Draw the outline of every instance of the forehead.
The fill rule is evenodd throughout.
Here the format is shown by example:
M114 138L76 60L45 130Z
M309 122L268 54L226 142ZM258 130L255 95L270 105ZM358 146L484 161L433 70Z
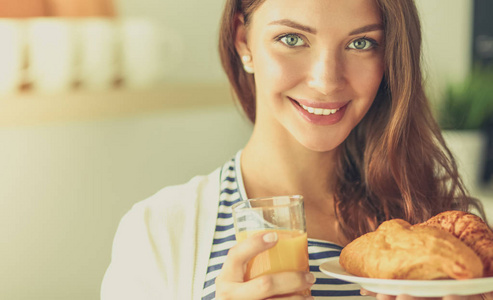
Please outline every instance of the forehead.
M375 0L265 0L256 10L252 16L252 22L259 26L264 26L275 20L286 19L290 19L300 23L314 27L318 30L342 30L377 23L381 23L381 12Z

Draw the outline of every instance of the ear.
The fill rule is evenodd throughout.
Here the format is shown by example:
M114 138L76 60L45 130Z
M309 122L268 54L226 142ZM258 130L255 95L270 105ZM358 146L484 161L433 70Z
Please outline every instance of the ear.
M237 14L235 17L235 47L238 54L241 57L245 55L251 55L251 53L248 46L247 36L247 32L246 27L244 23L244 18L242 14Z

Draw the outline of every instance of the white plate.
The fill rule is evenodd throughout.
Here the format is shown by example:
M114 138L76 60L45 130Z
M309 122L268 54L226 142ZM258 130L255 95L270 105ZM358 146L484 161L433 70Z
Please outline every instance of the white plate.
M378 279L355 276L345 271L339 264L339 257L333 257L320 265L320 270L327 275L341 280L359 284L362 288L375 293L390 295L394 295L407 294L412 296L427 297L442 297L448 295L471 295L485 293L493 291L493 277L482 278L463 280L407 280L385 279Z

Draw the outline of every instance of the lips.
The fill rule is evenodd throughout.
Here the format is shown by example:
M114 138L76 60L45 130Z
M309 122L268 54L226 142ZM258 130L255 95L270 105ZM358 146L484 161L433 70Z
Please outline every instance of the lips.
M350 101L342 102L316 102L304 100L296 100L292 98L288 97L296 109L301 115L304 119L311 123L318 125L332 125L337 123L343 118L346 109Z

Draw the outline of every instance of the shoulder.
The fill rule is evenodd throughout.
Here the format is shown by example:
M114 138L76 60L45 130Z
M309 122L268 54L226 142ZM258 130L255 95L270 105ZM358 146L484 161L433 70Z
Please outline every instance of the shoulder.
M189 214L195 214L195 208L199 207L203 205L218 203L220 172L220 168L207 175L196 176L186 183L178 185L169 186L162 189L155 194L148 198L135 204L126 215L127 218L136 218L149 221L153 219L157 219L164 220L170 217L176 217L186 213Z

